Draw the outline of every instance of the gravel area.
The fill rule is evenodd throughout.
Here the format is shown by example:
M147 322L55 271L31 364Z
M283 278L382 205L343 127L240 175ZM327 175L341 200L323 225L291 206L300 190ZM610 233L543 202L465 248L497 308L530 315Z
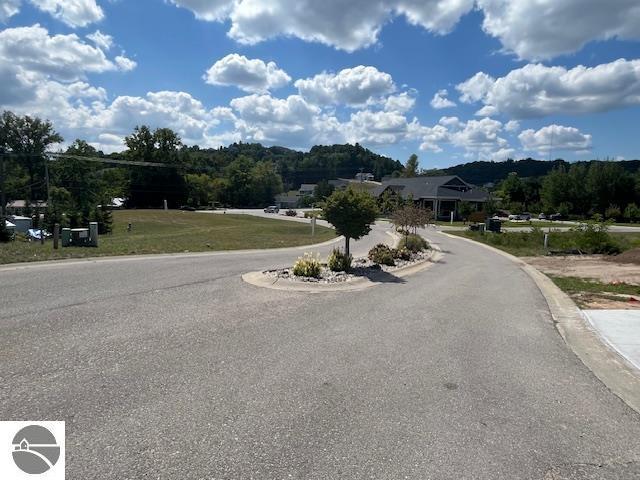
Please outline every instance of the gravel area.
M367 258L357 258L353 260L350 272L337 272L331 271L324 263L319 277L315 278L311 277L303 277L294 275L291 268L286 268L270 270L262 272L268 277L288 280L293 282L320 283L328 284L346 282L361 277L374 278L382 272L387 273L391 273L405 267L419 263L429 258L431 254L429 250L422 252L414 253L410 260L395 259L395 266L376 265Z

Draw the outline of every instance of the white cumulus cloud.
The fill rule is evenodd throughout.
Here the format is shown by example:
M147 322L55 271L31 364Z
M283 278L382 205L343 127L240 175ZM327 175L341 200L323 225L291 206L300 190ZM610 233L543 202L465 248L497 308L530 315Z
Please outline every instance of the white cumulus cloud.
M640 3L636 0L557 0L553 1L531 0L477 0L477 5L484 13L483 29L490 35L498 38L506 51L515 53L519 58L531 60L542 60L577 51L590 41L614 38L627 39L640 39Z
M84 78L86 73L100 73L114 70L123 69L122 61L110 61L101 49L85 43L76 34L62 35L50 35L46 29L37 24L30 27L23 27L11 28L0 31L0 63L22 68L26 71L50 76L56 80L67 81L72 81Z
M258 59L249 59L243 55L235 54L229 54L216 62L209 68L204 77L206 83L213 85L236 86L245 91L255 93L265 93L270 90L282 87L291 81L291 77L283 70L278 67L275 62L270 62L266 63L262 60Z
M413 109L416 101L415 97L411 93L407 92L403 92L397 95L391 95L386 98L384 105L384 111L394 112L405 113Z
M449 92L445 89L441 89L435 93L430 103L431 106L435 109L442 109L454 107L456 106L456 103L447 98Z
M85 27L90 24L98 22L104 18L104 12L95 0L28 0L31 4L40 10L47 13L71 27ZM0 0L0 21L6 22L11 17L19 12L22 4L22 0Z
M495 79L481 72L455 87L461 92L461 100L468 103L483 102L485 112L508 114L515 118L525 118L561 114L582 114L606 111L622 107L640 104L640 60L620 59L610 63L602 64L593 67L577 66L571 69L559 66L550 67L540 64L529 64L509 72L506 76Z
M406 139L411 130L405 116L399 112L387 111L378 111L374 112L367 110L351 113L350 120L346 126L347 136L347 140L352 143L379 144L394 144Z
M376 44L382 28L396 17L403 17L410 23L435 34L447 34L454 28L461 18L475 7L484 14L483 29L489 35L499 39L505 52L515 53L520 59L541 60L580 50L588 42L613 38L636 40L640 38L640 5L637 0L617 0L613 2L603 0L378 0L325 1L305 0L170 0L173 4L191 10L199 20L230 22L229 36L242 43L253 44L279 36L293 36L306 41L323 43L350 52Z
M122 55L120 55L115 57L115 62L119 69L123 71L130 71L136 68L137 64L134 60L128 58Z
M592 145L592 135L581 133L577 128L564 126L553 124L544 127L538 130L528 129L521 132L518 136L524 150L534 151L543 154L553 150L578 151L584 152L590 150Z
M21 0L2 0L0 3L0 22L6 22L13 16L20 12Z
M372 102L379 101L382 97L394 92L396 88L390 74L380 71L374 67L362 65L342 70L336 74L330 73L322 73L310 78L297 80L294 84L301 96L310 102L319 105L342 104L352 106L361 106Z
M96 30L95 32L86 36L86 38L93 42L95 45L105 51L108 51L112 47L114 42L113 37L107 34L102 33L100 30Z
M449 33L462 16L473 8L474 0L377 0L373 2L368 0L336 1L321 2L313 0L171 0L172 4L189 9L200 19L211 21L224 21L229 19L231 24L229 35L240 43L252 44L279 36L294 36L307 41L318 42L351 52L376 43L383 25L398 16L403 16L411 23L437 34Z

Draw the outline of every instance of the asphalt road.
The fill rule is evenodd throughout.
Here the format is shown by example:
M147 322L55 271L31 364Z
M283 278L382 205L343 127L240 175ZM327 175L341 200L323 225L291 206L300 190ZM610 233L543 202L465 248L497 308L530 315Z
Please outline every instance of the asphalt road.
M4 420L66 420L67 479L404 479L481 479L640 478L640 417L608 391L564 344L553 325L546 303L529 277L510 261L472 244L430 231L425 235L447 253L439 264L405 279L356 292L312 294L261 289L241 282L240 273L291 263L301 250L108 260L0 269L0 418ZM379 240L390 240L382 224L366 239L353 246L357 255Z

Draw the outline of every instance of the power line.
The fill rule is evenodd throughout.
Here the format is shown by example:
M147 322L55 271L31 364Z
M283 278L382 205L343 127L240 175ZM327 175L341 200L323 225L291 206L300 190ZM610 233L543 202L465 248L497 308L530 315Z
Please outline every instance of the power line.
M45 157L61 159L71 159L83 161L95 162L122 165L128 165L148 167L173 168L177 168L177 165L175 165L164 163L140 161L135 161L115 159L104 157L95 157L75 155L60 153L45 152L44 154L31 154L9 153L0 153L0 156L5 157L23 158L26 157Z

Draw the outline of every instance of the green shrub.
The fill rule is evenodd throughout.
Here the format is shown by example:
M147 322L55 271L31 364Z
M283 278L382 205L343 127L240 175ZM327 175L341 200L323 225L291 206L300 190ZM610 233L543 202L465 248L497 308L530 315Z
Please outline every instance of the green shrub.
M331 271L342 271L346 272L350 270L352 261L352 255L347 255L338 249L333 249L328 258L327 263L328 266Z
M478 211L476 212L472 212L468 217L468 221L474 223L484 223L487 217L487 213L484 211Z
M608 225L604 223L592 223L583 223L570 229L571 239L577 248L584 253L595 254L616 254L621 252L621 247L616 241L608 232Z
M411 258L412 252L408 249L404 247L402 248L393 249L392 253L395 259L399 259L407 261L411 260Z
M605 217L608 219L614 220L614 221L621 217L622 215L620 208L616 205L611 205L606 209L605 213Z
M376 264L381 265L393 266L395 263L392 249L388 246L384 244L378 244L371 249L368 254L369 259Z
M639 219L640 219L640 207L638 207L635 203L631 203L627 205L627 206L624 213L624 217L630 221L633 222Z
M315 217L319 219L321 219L323 218L322 211L320 210L312 210L310 211L305 211L304 214L304 218L311 218Z
M410 234L402 238L399 244L398 248L405 248L413 252L419 252L428 249L429 245L425 239L419 235L415 234Z
M305 253L302 257L298 258L293 267L293 274L297 276L306 277L319 278L321 271L321 264L317 256L310 253Z
M8 242L12 240L12 236L9 230L6 226L6 221L5 217L0 216L0 243L4 243Z

